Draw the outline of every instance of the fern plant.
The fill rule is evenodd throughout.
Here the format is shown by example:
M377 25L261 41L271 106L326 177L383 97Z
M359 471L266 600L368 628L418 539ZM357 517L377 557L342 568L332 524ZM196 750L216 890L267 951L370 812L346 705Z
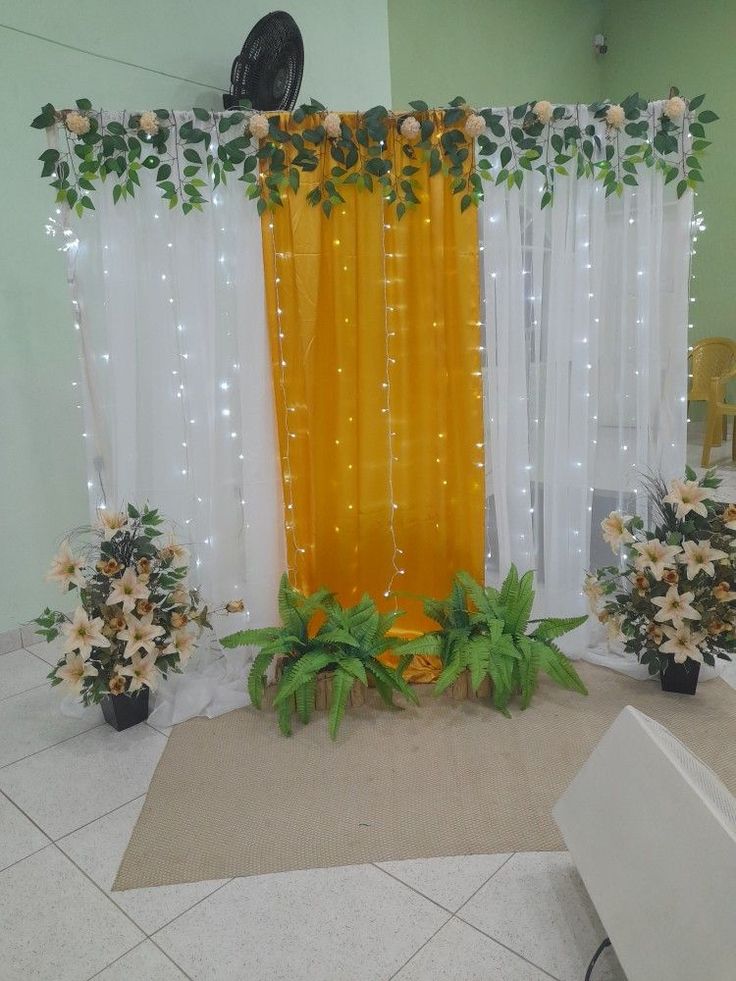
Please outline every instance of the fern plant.
M514 694L520 694L522 710L528 706L537 687L539 672L544 671L561 687L587 694L585 686L570 662L554 642L557 638L581 625L588 617L552 618L530 621L534 598L533 575L531 571L520 577L513 564L500 590L480 585L466 572L456 574L450 595L444 600L424 599L425 614L439 623L440 629L408 642L403 648L404 657L419 653L439 655L444 667L434 687L438 695L455 682L464 670L468 670L472 687L476 692L485 677L491 678L493 705L505 715L509 717L508 705Z
M283 656L282 669L274 700L279 726L284 735L291 735L294 707L303 724L309 723L314 708L317 677L321 672L333 671L328 726L331 737L336 738L354 683L367 684L370 675L382 700L391 705L394 692L400 692L410 701L417 702L416 696L401 674L411 656L402 659L396 671L377 661L378 655L386 650L400 648L404 641L386 634L401 612L380 614L373 600L366 594L354 607L344 608L326 589L305 596L289 584L287 577L283 575L279 591L279 608L282 626L241 631L222 639L223 646L257 645L261 648L249 672L248 688L252 704L261 707L267 669L275 656ZM326 618L315 634L310 632L311 620L319 610Z

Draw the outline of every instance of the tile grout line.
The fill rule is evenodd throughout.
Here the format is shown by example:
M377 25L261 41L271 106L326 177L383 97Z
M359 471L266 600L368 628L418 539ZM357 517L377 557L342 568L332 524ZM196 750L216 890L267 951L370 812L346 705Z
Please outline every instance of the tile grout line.
M516 950L493 936L480 929L480 928L456 915L455 919L474 930L514 955L536 969L540 971L553 981L563 981L556 976L550 973L549 971Z
M385 980L388 981L393 981L398 975L422 949L428 945L447 924L452 921L453 915L449 914L447 919L422 943L398 969ZM443 912L447 912L443 907Z
M147 795L148 789L141 793L96 817L73 829L64 833L57 838L50 839L57 844L66 838L84 829L134 802Z
M228 879L205 896L198 900L191 906L178 914L158 928L152 934L146 935L158 946L160 946L155 937L158 933L167 928L178 919L188 913L197 906L237 879L242 877L236 876Z
M192 981L190 975L185 972L181 966L147 936L142 941L122 954L114 960L110 962L93 975L88 978L87 981L93 981L100 976L111 967L118 963L124 958L148 942L152 943L154 947L160 951L164 957L180 971L183 976L188 981Z
M0 772L9 767L33 757L65 743L95 729L105 725L104 721L95 724L86 729L58 741L19 758L0 765Z
M0 703L20 695L48 686L48 680L35 685L31 685L29 688L25 688L19 691L10 693L12 694L0 696ZM23 652L27 654L31 652Z

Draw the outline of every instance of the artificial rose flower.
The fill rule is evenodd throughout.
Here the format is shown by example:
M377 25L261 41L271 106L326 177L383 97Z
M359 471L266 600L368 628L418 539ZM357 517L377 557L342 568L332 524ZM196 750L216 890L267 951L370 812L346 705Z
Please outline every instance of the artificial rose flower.
M474 113L470 113L466 119L464 129L465 135L470 139L475 139L481 135L485 130L486 126L485 120L481 115Z
M703 658L698 646L703 640L705 636L702 632L693 632L686 626L682 625L676 628L665 626L663 630L669 639L660 647L660 653L672 654L676 663L683 663L689 658L702 664Z
M708 491L700 487L696 481L674 479L670 483L669 492L662 500L676 508L676 516L678 520L683 520L691 511L703 517L707 516L707 508L703 502L708 499Z
M654 622L650 622L647 628L647 636L655 645L659 646L662 642L664 634L661 627Z
M639 573L630 578L635 588L642 594L649 590L649 580L644 574Z
M341 134L341 119L338 113L332 112L328 112L324 118L323 124L326 134L330 138L338 138Z
M670 585L676 585L679 581L679 575L675 569L665 569L665 570L662 576L662 580Z
M148 600L139 600L136 604L135 611L140 616L145 616L151 614L155 608L154 604Z
M548 124L553 118L554 109L551 103L545 100L537 101L532 110L538 121L544 125Z
M723 512L722 519L724 525L727 529L736 531L736 504L730 503Z
M421 126L418 120L413 116L409 115L403 119L400 125L400 135L407 140L411 140L419 136L421 130Z
M691 606L695 593L689 592L680 594L675 586L671 586L664 597L652 597L652 604L660 607L654 618L658 622L663 623L669 621L678 629L682 627L685 619L694 620L701 620L701 614Z
M142 657L138 652L132 654L131 664L121 669L119 674L130 678L129 692L136 691L146 686L152 690L156 689L161 678L161 672L155 667L156 655L155 651Z
M250 133L255 139L263 139L267 137L269 133L269 120L267 116L261 113L256 113L251 116L248 124Z
M82 589L87 583L81 571L84 564L81 558L73 556L68 541L64 541L54 558L46 579L58 583L64 588L68 589L73 584Z
M68 653L72 651L79 651L85 659L89 657L93 647L99 647L106 648L110 647L110 641L103 635L102 630L104 624L102 619L98 617L90 620L82 606L76 608L71 623L64 624L63 631L65 638L63 648L63 653Z
M110 559L106 560L100 560L96 565L97 570L109 577L111 577L115 575L123 568L121 564L114 559Z
M142 649L149 653L153 652L155 647L155 640L165 632L162 626L152 624L152 615L145 616L139 619L131 614L127 618L127 624L125 629L119 632L117 636L119 640L126 641L126 645L123 656L127 659L132 657L133 653Z
M149 574L151 570L151 561L148 557L143 557L138 560L136 564L136 568L139 574Z
M114 614L108 621L107 626L113 630L116 633L126 627L126 619L120 614Z
M625 112L621 105L615 104L609 106L606 112L605 117L606 122L609 127L614 129L621 130L625 123Z
M656 539L643 542L638 542L633 545L633 549L639 553L641 558L637 565L640 569L649 569L656 580L661 580L666 569L681 551L680 546L669 546Z
M621 629L622 618L619 616L609 616L606 623L607 638L609 642L619 642L624 641L625 637Z
M182 664L186 664L195 649L194 637L190 633L185 630L177 630L171 637L170 643L163 650L164 655L175 653L179 655Z
M56 670L55 675L62 680L68 689L77 694L81 693L85 678L98 676L98 669L80 653L68 652L63 665Z
M67 130L77 136L81 136L89 132L90 128L90 121L88 117L76 111L73 111L66 114L65 119L65 123Z
M226 604L225 608L228 613L239 613L244 611L244 603L242 599L232 600Z
M127 516L121 512L108 511L107 509L101 509L98 513L100 525L103 531L105 540L111 540L127 523Z
M137 601L148 599L150 590L141 583L132 568L128 568L119 579L113 581L112 588L107 599L107 604L112 606L122 603L124 613L131 613Z
M712 636L717 636L723 633L731 631L730 625L719 619L714 619L707 627L707 632Z
M141 113L139 121L139 128L151 137L159 132L159 121L155 113L149 110Z
M725 580L718 583L712 590L712 594L719 602L726 603L736 600L736 592L731 591L729 583Z
M189 551L177 541L172 534L165 546L159 551L160 558L164 561L170 561L175 568L184 566L188 563Z
M184 627L188 622L188 618L186 614L178 612L174 612L171 616L171 626L176 629Z
M663 108L663 114L672 120L680 119L684 114L687 108L685 100L678 96L674 96L666 101Z
M634 537L626 527L626 522L630 521L630 516L623 515L617 511L612 511L607 518L601 522L601 527L604 541L609 544L613 552L617 553L622 545L633 541Z
M111 694L118 695L124 693L126 686L126 679L120 674L115 674L109 679L108 688Z
M183 586L179 585L171 594L168 601L173 605L188 605L190 601L189 591Z
M685 554L679 560L687 565L687 580L692 580L698 573L703 572L712 578L715 574L714 561L726 558L728 553L712 548L707 540L701 540L697 542L685 541L682 547Z

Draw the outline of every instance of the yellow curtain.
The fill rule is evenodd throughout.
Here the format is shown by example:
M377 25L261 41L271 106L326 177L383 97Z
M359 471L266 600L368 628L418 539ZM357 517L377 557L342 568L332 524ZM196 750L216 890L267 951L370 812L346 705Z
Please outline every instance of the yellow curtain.
M444 176L432 177L418 204L399 222L378 191L340 188L346 204L336 206L330 218L306 202L309 175L304 176L299 194L286 196L284 206L263 216L264 264L284 490L289 567L293 583L305 591L327 586L346 604L355 603L366 590L386 609L398 607L407 611L399 626L407 636L432 627L416 598L392 593L447 595L453 573L462 568L482 578L484 551L484 487L477 216L473 208L462 214ZM431 681L438 671L435 659L417 659L407 677ZM388 139L397 169L407 164L393 130ZM321 148L325 172L332 166L328 148Z

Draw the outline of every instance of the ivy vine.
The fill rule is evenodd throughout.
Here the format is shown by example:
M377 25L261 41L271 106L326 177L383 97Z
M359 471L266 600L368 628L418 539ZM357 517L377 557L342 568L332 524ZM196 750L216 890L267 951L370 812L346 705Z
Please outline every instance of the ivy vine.
M111 120L86 99L79 99L74 110L58 110L47 103L30 125L51 131L51 146L40 155L42 177L49 178L58 202L80 215L94 208L93 197L103 183L111 183L114 203L136 196L142 173L149 172L170 208L181 207L184 213L203 210L207 191L237 179L261 214L283 205L286 195L298 193L304 176L312 174L306 200L329 216L335 206L344 202L343 189L353 186L368 192L379 192L400 218L419 203L419 195L428 177L443 173L463 211L482 202L485 182L519 189L530 172L542 176L541 208L551 205L559 176L601 180L607 197L637 184L640 167L657 168L666 183L675 181L678 198L703 181L703 156L710 144L705 127L719 118L703 106L703 94L686 102L674 89L664 104L648 103L635 92L617 106L605 101L587 107L594 121L582 120L581 107L552 106L549 102L526 102L515 107L474 109L460 96L438 110L419 100L410 103L411 113L394 114L381 105L350 116L354 126L314 99L289 114L260 114L244 103L240 108L219 114L200 107L178 117L169 108L118 114Z

